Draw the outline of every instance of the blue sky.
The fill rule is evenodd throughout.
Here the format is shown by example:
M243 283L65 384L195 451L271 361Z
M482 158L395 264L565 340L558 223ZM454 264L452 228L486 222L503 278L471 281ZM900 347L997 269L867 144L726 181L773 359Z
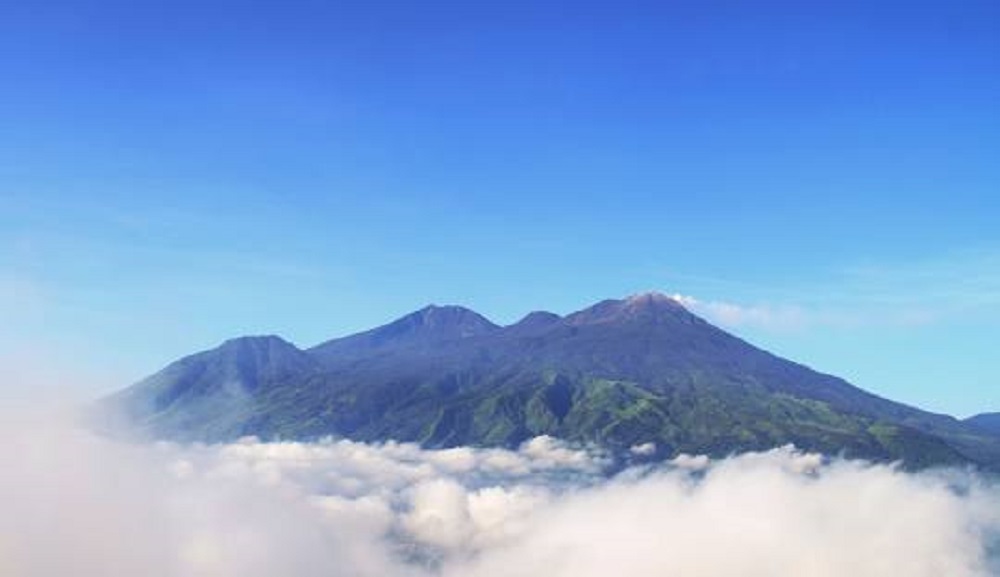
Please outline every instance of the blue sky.
M959 415L1000 408L1000 370L994 360L1000 329L1000 8L995 2L411 2L61 2L42 0L0 7L0 343L8 356L90 375L82 395L132 382L177 357L240 334L278 333L303 346L382 323L431 302L464 304L504 324L535 308L568 313L598 300L653 289L694 298L691 308L761 346L895 399Z

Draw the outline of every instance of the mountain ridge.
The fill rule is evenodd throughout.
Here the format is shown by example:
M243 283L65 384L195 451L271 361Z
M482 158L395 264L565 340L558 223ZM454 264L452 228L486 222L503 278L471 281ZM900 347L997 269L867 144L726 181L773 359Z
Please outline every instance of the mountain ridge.
M981 431L1000 438L1000 412L990 412L978 414L963 420L963 422L972 426Z
M381 326L355 334L329 340L305 350L322 362L330 363L335 361L340 357L369 352L374 349L384 349L392 347L407 346L429 347L452 340L485 334L502 329L475 311L456 305L429 305L421 309Z
M150 435L193 440L226 440L249 434L270 438L313 438L329 434L369 441L393 439L435 446L472 445L511 446L540 433L582 442L595 442L622 449L637 443L656 442L662 455L690 452L717 454L794 443L804 448L884 460L902 460L915 466L969 462L990 466L1000 464L1000 443L975 426L878 397L839 379L766 352L692 314L676 299L651 292L620 299L608 299L565 316L535 311L512 325L499 326L466 307L432 305L368 331L330 340L303 351L276 336L228 341L218 348L184 358L111 398L129 419Z

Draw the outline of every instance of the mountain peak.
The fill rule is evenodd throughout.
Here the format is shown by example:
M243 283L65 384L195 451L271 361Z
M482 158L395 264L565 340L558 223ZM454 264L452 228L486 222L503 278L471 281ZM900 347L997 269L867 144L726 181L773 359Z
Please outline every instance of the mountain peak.
M357 334L325 342L311 349L312 353L325 362L329 362L347 355L368 354L375 350L385 350L393 347L412 346L435 346L443 342L478 336L500 330L500 327L474 311L460 306L431 304L385 325Z
M533 311L528 314L519 321L508 327L510 329L515 329L519 331L529 331L548 327L562 320L562 317L554 313L546 311Z
M308 357L293 344L276 335L262 335L260 336L245 336L227 340L215 349L205 353L214 357L217 362L223 362L234 363L238 365L259 366L270 364L298 364L307 363Z
M464 337L478 335L500 328L481 315L467 308L455 305L439 305L431 304L392 323L387 326L397 325L408 332L425 331L440 333L444 336Z
M602 301L593 306L568 316L566 322L576 325L626 321L642 319L678 319L689 320L696 317L687 311L677 299L658 292L646 292L629 296L623 299L610 299Z
M965 423L975 427L979 430L995 436L1000 437L1000 412L986 413L976 415L964 420Z
M279 336L271 334L272 335L257 335L243 336L229 339L223 342L218 348L222 350L253 349L285 348L290 349L297 348L291 343Z
M637 293L626 297L623 302L632 307L664 306L675 308L684 308L679 299L662 293L657 291L646 291L648 292Z

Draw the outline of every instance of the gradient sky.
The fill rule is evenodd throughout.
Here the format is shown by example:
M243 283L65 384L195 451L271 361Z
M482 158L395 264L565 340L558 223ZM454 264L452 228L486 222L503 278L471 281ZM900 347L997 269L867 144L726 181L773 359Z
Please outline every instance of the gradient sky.
M431 302L463 304L505 324L536 308L568 313L600 299L653 289L693 297L692 309L765 348L897 400L960 416L1000 407L1000 127L1000 4L994 1L668 2L107 1L5 3L0 14L0 359L82 375L67 386L83 397L128 384L180 356L242 334L279 333L302 347L385 322Z

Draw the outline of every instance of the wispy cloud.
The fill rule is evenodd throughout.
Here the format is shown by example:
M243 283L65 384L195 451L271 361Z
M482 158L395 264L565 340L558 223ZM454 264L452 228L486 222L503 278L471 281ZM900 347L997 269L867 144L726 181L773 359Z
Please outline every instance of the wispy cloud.
M803 307L791 305L782 306L762 305L743 305L730 302L718 301L704 301L689 295L676 294L672 297L690 310L706 318L716 324L729 327L737 327L750 326L780 330L800 329L816 321Z

